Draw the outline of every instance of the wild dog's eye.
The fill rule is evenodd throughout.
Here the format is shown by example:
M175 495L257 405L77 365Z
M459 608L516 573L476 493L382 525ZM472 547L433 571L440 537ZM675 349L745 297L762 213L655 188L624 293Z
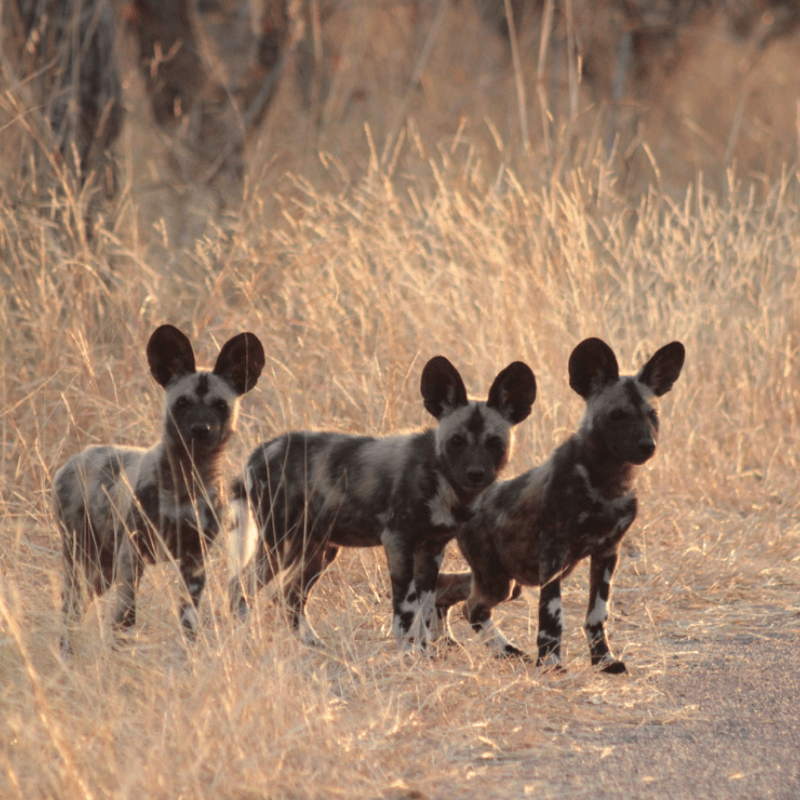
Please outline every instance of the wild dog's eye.
M493 450L502 450L504 446L503 440L499 436L493 435L495 436L489 436L486 441L486 446Z
M449 441L449 445L454 448L460 449L466 446L467 442L466 438L460 434L455 434Z
M656 410L651 408L648 412L647 416L650 422L654 424L658 424L658 414Z
M184 396L180 396L175 402L174 407L177 409L185 409L190 403L189 399Z
M213 402L213 408L220 413L225 413L228 409L228 403L223 399L219 398Z
M615 409L610 412L609 416L612 422L619 422L623 421L627 419L628 415L626 411L622 409Z

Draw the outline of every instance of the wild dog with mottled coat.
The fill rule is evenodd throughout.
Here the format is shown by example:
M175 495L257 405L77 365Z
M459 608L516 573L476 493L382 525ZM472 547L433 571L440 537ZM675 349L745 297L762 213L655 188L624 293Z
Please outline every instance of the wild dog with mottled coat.
M246 493L240 486L240 504L249 502L256 524L258 538L254 558L258 589L266 585L282 570L289 570L283 594L292 626L306 643L320 644L304 614L309 591L342 547L384 546L391 579L393 611L392 631L400 645L427 648L430 640L436 581L445 545L455 534L458 523L467 518L477 497L493 482L508 460L512 427L529 416L536 392L535 376L523 362L513 362L495 377L486 402L469 400L460 374L446 358L437 355L423 369L420 388L425 407L438 421L438 427L419 433L378 438L322 432L292 432L262 444L249 457L245 472ZM240 578L231 582L231 606L245 619L249 610ZM236 512L241 521L240 537L246 536L247 507Z
M187 638L194 639L197 623L197 609L205 583L204 551L219 531L223 508L222 455L236 425L239 397L254 387L265 363L263 347L254 333L242 333L229 340L221 349L213 371L197 371L191 341L174 326L162 325L151 336L146 351L152 376L166 391L162 440L150 450L112 446L93 446L69 460L55 475L53 491L55 514L61 531L64 580L63 609L67 630L62 641L62 651L70 652L69 631L77 625L91 599L119 583L119 592L113 622L118 632L135 624L136 592L145 564L174 559L178 566L187 596L181 603L180 616Z
M637 502L633 485L636 467L654 456L659 423L657 398L669 391L682 370L685 352L682 344L674 341L658 350L635 376L620 376L617 359L609 346L595 337L579 343L569 358L569 384L587 403L580 429L561 445L544 464L508 481L497 483L483 494L472 517L460 528L458 543L473 572L459 575L441 575L437 609L440 618L446 618L447 607L466 599L465 615L475 631L482 634L498 656L527 656L507 640L491 620L493 608L519 591L518 586L540 586L537 664L560 668L563 625L561 583L583 558L590 558L589 605L584 627L593 663L609 673L622 673L626 666L611 654L605 632L611 583L622 540L636 516Z

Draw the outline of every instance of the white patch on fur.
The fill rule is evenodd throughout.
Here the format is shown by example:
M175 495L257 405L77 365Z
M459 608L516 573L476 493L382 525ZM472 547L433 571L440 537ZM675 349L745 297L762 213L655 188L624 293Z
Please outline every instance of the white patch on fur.
M593 502L599 502L608 503L600 494L592 484L590 478L587 468L582 464L576 464L574 468L575 475L582 481L586 488L589 498Z
M557 623L559 627L563 630L564 624L564 613L562 600L559 598L554 598L548 603L547 608L548 613Z
M408 634L409 638L418 649L433 641L432 635L431 624L432 617L435 615L435 592L423 592L416 603L417 609Z
M593 607L587 615L585 622L586 628L605 623L608 617L608 603L604 600L598 594L595 599L595 602Z
M415 582L412 580L408 588L406 596L400 603L400 613L404 614L409 612L415 615L415 619L418 613L419 607L418 598L412 601L407 598L416 594ZM411 634L411 629L407 632L402 630L400 615L395 615L393 619L391 631L393 635L401 645L406 642ZM412 630L414 623L412 620Z
M448 527L455 527L457 524L452 512L458 501L457 496L453 488L450 484L442 475L438 475L437 478L438 485L436 494L429 502L430 518L433 525Z
M636 511L635 507L627 513L624 513L625 509L630 508L631 502L634 498L634 494L631 492L616 500L611 504L616 513L621 513L616 528L625 530L634 520L636 515Z
M228 538L228 561L231 577L239 575L250 562L255 552L258 541L258 529L250 509L248 500L244 498L234 498L231 503L231 512L233 516L233 522L231 534Z
M181 615L181 622L184 627L189 627L192 631L196 631L198 627L198 616L196 610L192 604L188 604L183 609Z

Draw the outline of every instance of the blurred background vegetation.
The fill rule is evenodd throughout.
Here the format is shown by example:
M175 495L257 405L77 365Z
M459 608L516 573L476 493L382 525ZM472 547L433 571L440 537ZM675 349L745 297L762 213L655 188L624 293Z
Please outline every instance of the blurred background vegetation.
M550 185L570 175L606 170L617 192L633 199L652 187L678 197L702 173L704 190L723 195L735 180L751 183L762 196L782 173L795 169L798 153L800 10L793 0L167 0L5 0L3 11L1 130L3 151L15 157L0 159L0 178L6 194L34 194L41 203L69 168L84 205L108 218L108 202L133 202L146 229L162 220L185 242L204 229L201 221L238 212L242 200L266 202L289 173L342 188L376 169L389 176L406 176L438 150L485 169L486 176L511 166L526 186ZM267 224L278 224L281 213L272 205Z

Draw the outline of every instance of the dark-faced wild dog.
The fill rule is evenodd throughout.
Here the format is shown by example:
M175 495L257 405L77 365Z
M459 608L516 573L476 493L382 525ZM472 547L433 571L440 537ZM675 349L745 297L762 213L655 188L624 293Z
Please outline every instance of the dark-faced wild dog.
M265 586L282 570L288 570L283 595L292 626L308 644L320 644L304 613L308 594L324 569L335 559L339 547L368 547L384 545L391 579L393 610L392 631L401 645L428 648L436 582L445 544L454 536L459 522L469 516L472 503L495 479L508 460L512 427L529 416L536 392L535 376L523 362L513 362L495 377L486 402L470 401L460 374L446 358L437 355L423 369L420 388L425 407L438 421L438 427L419 433L378 438L321 432L293 432L261 444L248 458L245 473L246 492L239 486L240 537L245 537L248 517L247 497L255 520L258 537L254 556L257 588ZM249 611L240 578L231 582L231 606L245 619Z
M589 604L584 626L593 664L612 674L625 671L625 664L612 656L605 634L611 580L617 563L621 541L636 516L637 502L633 486L635 467L646 462L655 452L659 421L657 398L669 391L682 370L685 352L682 344L674 341L658 350L635 376L620 376L617 359L609 346L595 337L578 344L569 358L569 384L587 403L581 426L544 464L508 481L495 484L482 495L472 516L461 528L457 540L473 574L441 575L436 612L444 619L448 606L466 599L465 614L474 630L482 634L498 656L526 655L507 640L491 620L492 608L512 596L512 585L539 586L538 664L560 668L563 624L561 582L583 558L590 558Z
M229 340L221 349L213 371L197 371L191 341L174 326L162 325L152 335L147 346L147 358L153 378L166 390L162 440L150 450L112 446L93 446L71 459L56 473L53 490L55 514L61 531L64 581L63 610L67 630L62 641L62 651L69 652L69 630L77 625L91 599L119 583L119 592L113 620L117 632L134 625L136 614L136 591L145 563L173 559L177 563L187 596L181 603L180 616L187 638L194 639L197 623L196 611L205 583L204 550L218 534L223 507L222 454L234 430L240 397L255 386L265 362L263 347L254 333L242 333Z

